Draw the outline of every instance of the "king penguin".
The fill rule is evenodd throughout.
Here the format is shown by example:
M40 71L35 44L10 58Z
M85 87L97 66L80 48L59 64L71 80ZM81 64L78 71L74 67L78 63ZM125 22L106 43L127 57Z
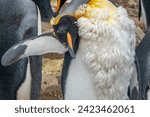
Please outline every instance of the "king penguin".
M37 39L37 41L35 42L41 43L45 38L39 42L37 38L33 38L37 36L41 34L41 19L39 10L37 6L35 5L38 5L42 11L43 17L48 15L44 12L47 10L52 8L51 7L48 1L28 0L6 0L4 1L0 1L0 16L1 14L0 21L0 57L2 60L2 56L9 48L17 43L21 43L21 41L23 41L27 40L32 37L34 43L35 39ZM27 56L28 58L23 59L7 67L0 64L0 99L9 99L13 100L18 99L38 99L41 87L41 72L42 60L41 56ZM23 46L18 47L20 48L16 51L19 53L12 53L8 55L10 55L10 59L18 54L19 54L20 56L21 52L25 52L25 50L27 47L23 45ZM57 7L58 12L60 10L59 9L65 1L66 0L58 0ZM67 49L60 47L62 52L66 50ZM44 34L45 37L51 35L47 34ZM39 38L41 39L40 37L44 37L43 36L39 36ZM45 44L43 48L46 48ZM31 49L29 53L31 52L32 53ZM51 15L50 13L50 17L52 17ZM37 43L34 44L38 45ZM33 48L36 49L38 48ZM37 54L32 54L35 55Z
M1 0L0 3L0 55L0 59L4 53L12 46L17 43L28 38L35 36L41 33L40 22L40 16L37 8L35 4L30 0ZM40 55L35 57L30 57L19 61L11 66L5 67L0 64L0 99L10 100L21 99L38 99L39 91L40 93L41 77L41 59Z
M140 9L139 13L140 11L140 17L141 15L144 22L146 29L146 33L143 39L139 45L138 45L136 49L137 63L137 68L139 75L138 73L139 85L139 97L140 101L142 99L150 99L150 61L149 63L150 59L150 1L148 0L139 0L140 4L139 11Z
M74 45L76 45L74 49L75 55L74 60L67 52L65 55L62 73L62 87L63 91L64 99L69 100L67 99L76 100L94 100L99 99L106 100L110 99L111 100L122 100L129 99L128 93L128 89L130 85L131 80L133 76L137 79L136 72L135 64L134 62L136 38L135 37L135 25L133 21L128 17L127 11L123 8L114 6L110 1L106 0L83 0L82 3L85 2L86 4L81 5L75 12L69 15L74 16L77 20L78 31L79 37ZM64 10L61 14L54 18L52 22L54 26L59 24L60 22L59 20L61 16L66 15L68 11ZM74 6L75 5L82 2L80 1L74 1ZM57 27L55 33L60 32Z

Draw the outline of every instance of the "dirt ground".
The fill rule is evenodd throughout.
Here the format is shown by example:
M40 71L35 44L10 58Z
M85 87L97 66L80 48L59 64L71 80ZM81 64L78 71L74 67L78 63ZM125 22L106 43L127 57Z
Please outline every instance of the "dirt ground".
M61 74L61 70L63 62L63 55L53 54L46 54L48 55L44 55L43 58L42 77L42 87L40 99L45 100L57 100L62 99L62 96L60 88L60 79L59 79ZM138 16L138 7L137 0L110 0L113 1L117 6L121 6L120 5L126 8L127 9L130 16L135 22L136 26L137 38L137 44L139 44L144 35L144 27L143 23L140 22ZM50 30L50 27L48 23L42 23L42 26L43 32L46 32ZM55 6L55 2L51 3Z

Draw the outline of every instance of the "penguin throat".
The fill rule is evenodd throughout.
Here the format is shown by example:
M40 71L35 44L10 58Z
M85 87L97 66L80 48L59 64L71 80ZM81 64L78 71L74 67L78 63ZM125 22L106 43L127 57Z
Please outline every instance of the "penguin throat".
M75 15L76 19L79 19L81 17L90 18L88 19L92 18L97 17L101 14L98 12L96 11L107 11L107 12L109 15L109 17L107 17L107 20L111 20L113 19L113 15L116 14L117 10L117 7L109 1L107 0L90 0L87 4L80 6L78 10L76 11L74 15ZM83 11L80 11L81 10Z

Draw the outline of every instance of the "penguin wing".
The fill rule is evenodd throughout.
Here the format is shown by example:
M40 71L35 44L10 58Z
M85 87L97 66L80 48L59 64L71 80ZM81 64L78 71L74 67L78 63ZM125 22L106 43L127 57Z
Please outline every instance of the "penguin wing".
M1 60L2 65L7 66L19 60L20 59L34 55L40 55L48 53L59 53L61 54L66 52L68 50L63 46L64 45L60 43L52 33L46 33L30 39L28 39L15 45L6 51Z

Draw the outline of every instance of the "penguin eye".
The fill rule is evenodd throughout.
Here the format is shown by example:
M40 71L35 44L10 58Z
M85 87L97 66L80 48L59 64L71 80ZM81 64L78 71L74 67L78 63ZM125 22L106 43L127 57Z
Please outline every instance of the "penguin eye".
M63 25L58 28L59 33L65 33L65 27Z

